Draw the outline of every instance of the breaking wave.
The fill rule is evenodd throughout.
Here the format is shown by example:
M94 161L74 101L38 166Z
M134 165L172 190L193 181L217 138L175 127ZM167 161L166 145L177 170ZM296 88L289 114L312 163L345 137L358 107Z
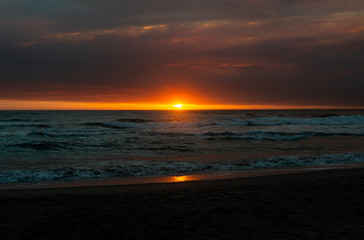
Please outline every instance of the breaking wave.
M292 156L277 157L261 159L256 159L236 161L212 163L190 162L165 162L143 161L126 161L117 165L94 168L84 167L71 167L43 169L22 169L4 170L0 171L0 183L40 182L51 181L65 181L82 179L101 178L137 176L173 175L182 174L201 173L231 171L239 171L253 169L283 167L312 166L317 165L344 164L348 164L364 162L364 153L346 153L344 154L324 154L304 157Z

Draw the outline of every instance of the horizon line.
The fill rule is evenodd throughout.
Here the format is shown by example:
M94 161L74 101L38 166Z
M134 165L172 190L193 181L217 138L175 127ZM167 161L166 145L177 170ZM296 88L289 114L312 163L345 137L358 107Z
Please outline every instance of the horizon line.
M9 100L0 100L0 111L20 111L33 110L37 111L46 110L50 111L55 110L61 110L65 111L70 110L77 110L82 111L93 110L97 111L108 110L123 111L127 110L136 111L143 111L154 110L158 111L165 110L181 111L198 110L301 110L312 110L316 109L320 110L341 109L364 109L364 106L354 106L332 105L302 105L268 104L197 104L188 103L188 101L177 101L165 103L149 103L143 102L139 103L101 102L82 102L60 101L39 101ZM182 109L176 109L175 105L183 105Z

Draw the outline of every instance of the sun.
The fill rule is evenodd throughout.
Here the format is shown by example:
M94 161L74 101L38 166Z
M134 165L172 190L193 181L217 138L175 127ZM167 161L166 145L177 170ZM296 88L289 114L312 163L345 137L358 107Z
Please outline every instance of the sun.
M180 104L177 104L175 105L172 106L179 109L182 109L182 106L184 105Z

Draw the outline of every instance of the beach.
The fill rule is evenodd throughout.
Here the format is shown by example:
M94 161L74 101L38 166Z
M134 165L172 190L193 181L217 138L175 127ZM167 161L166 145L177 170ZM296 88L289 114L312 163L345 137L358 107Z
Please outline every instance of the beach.
M334 169L276 175L203 181L115 186L12 190L0 190L1 239L363 239L364 235L363 223L364 219L364 167L347 169Z
M110 1L102 2L78 0L52 1L0 0L0 240L195 240L253 240L257 239L364 240L364 0L299 1L279 0L196 0L178 1L166 0Z

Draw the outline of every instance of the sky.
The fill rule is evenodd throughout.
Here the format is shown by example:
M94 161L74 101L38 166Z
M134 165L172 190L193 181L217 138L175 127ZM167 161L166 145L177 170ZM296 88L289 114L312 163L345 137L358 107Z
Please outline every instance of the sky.
M103 1L89 0L0 0L0 109L164 109L179 103L191 108L249 108L364 107L364 0L182 0L107 0Z

